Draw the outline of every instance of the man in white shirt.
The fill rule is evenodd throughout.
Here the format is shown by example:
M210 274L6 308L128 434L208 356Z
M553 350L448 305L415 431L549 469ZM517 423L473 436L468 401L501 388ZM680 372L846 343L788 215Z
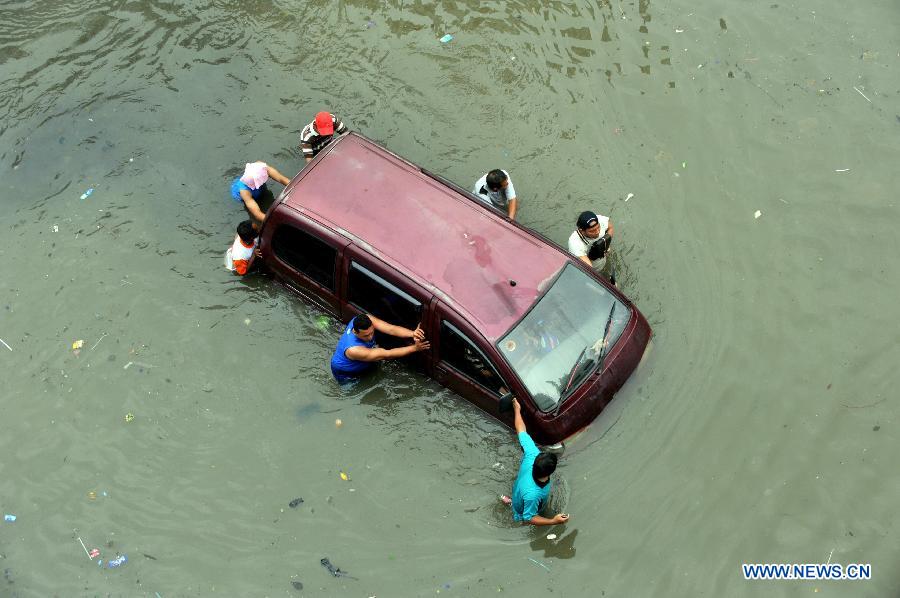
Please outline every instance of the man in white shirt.
M511 220L515 220L517 208L517 196L510 176L505 170L495 169L482 176L475 184L473 193L485 203L506 212Z
M609 218L590 211L584 211L579 215L576 225L576 229L570 236L568 240L568 249L570 253L590 266L600 274L607 263L606 257L614 233L613 224Z

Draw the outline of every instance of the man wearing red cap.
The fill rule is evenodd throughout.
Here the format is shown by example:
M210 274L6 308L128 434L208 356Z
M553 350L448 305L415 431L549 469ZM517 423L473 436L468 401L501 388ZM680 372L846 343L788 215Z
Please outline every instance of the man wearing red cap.
M301 133L300 140L300 146L307 163L331 142L335 134L342 135L348 131L347 127L336 117L331 113L323 111L318 113L313 122L304 127Z

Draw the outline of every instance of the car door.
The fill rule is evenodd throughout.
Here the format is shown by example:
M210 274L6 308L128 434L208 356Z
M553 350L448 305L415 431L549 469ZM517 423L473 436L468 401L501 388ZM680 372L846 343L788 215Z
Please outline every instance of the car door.
M272 258L267 260L268 266L279 279L294 292L310 303L337 317L341 314L339 291L338 265L342 250L350 241L306 218L286 218L277 211L269 218L275 222L267 222L264 233L264 251L271 252Z
M510 376L498 367L494 359L474 341L475 331L444 305L440 303L435 310L433 327L436 340L433 344L435 380L454 391L493 416L505 421L509 418L508 414L500 415L498 406L499 399L508 392L516 393L516 388L510 385Z
M423 322L431 297L401 275L353 244L346 248L344 259L345 291L343 295L345 301L342 316L346 322L360 313L368 313L390 324L401 326L413 330ZM430 372L428 352L417 352L401 360L423 372ZM379 347L389 349L408 345L412 341L376 332L376 341Z

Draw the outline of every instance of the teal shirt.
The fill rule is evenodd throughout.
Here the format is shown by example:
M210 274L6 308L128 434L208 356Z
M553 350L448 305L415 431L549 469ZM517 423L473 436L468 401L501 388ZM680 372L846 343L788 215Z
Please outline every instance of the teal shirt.
M537 514L550 493L552 482L548 482L542 489L534 480L532 474L533 464L540 451L530 436L525 432L520 432L517 437L523 449L524 454L513 489L512 498L513 517L517 521L528 521Z

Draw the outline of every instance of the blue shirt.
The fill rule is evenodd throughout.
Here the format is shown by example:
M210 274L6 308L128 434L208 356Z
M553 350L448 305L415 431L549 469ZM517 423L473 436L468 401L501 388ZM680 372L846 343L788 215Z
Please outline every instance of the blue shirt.
M236 178L233 182L230 190L233 200L239 202L243 202L240 192L242 190L248 190L254 200L258 199L262 190L262 186L254 190L240 180L240 178Z
M525 431L518 433L518 439L523 449L524 454L513 489L512 498L513 517L517 521L528 521L537 514L544 502L550 494L551 486L550 480L543 488L535 482L532 474L533 464L540 451L530 436Z
M367 342L362 340L354 334L353 330L354 318L348 324L338 343L335 351L331 359L331 368L335 377L341 376L358 376L375 366L375 362L369 362L350 359L345 354L346 350L354 346L363 346L369 348L374 348L376 344L374 338Z

